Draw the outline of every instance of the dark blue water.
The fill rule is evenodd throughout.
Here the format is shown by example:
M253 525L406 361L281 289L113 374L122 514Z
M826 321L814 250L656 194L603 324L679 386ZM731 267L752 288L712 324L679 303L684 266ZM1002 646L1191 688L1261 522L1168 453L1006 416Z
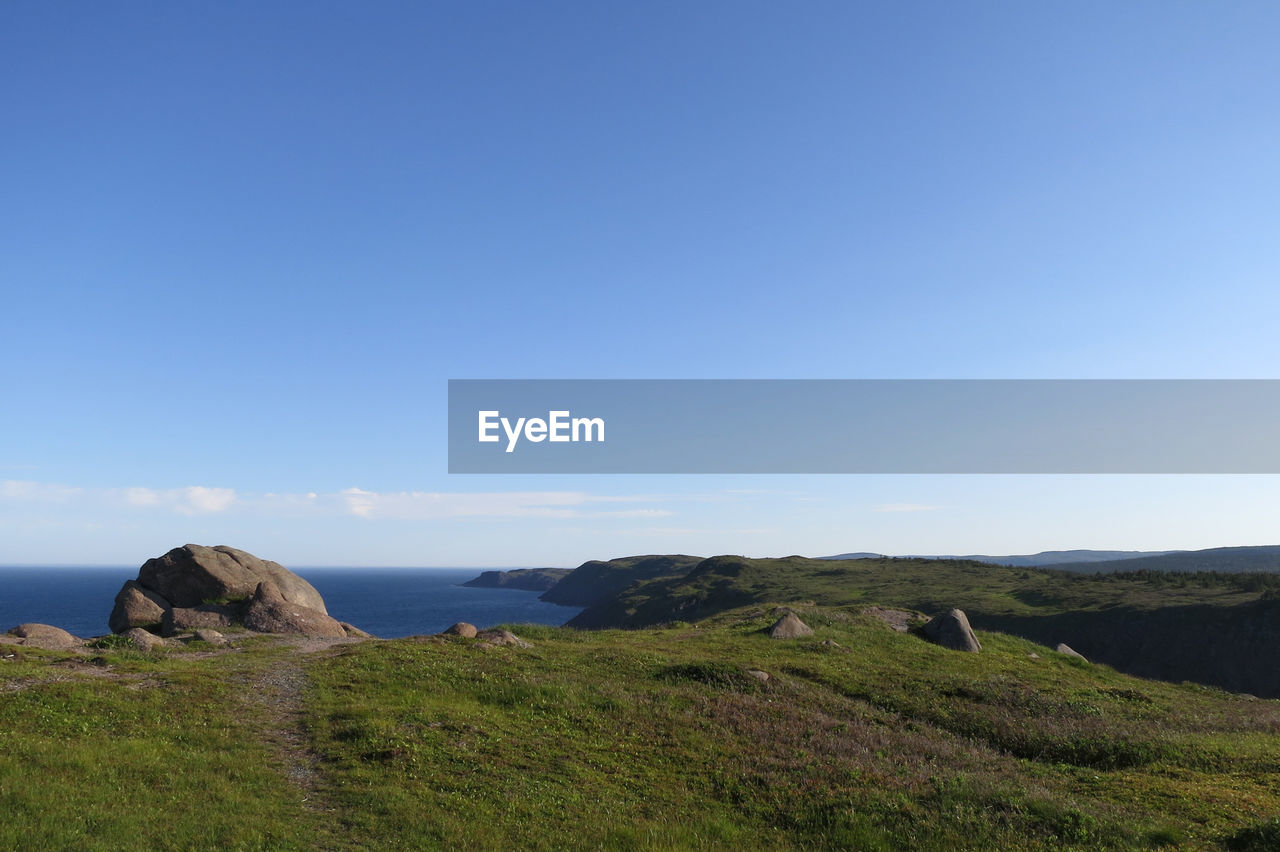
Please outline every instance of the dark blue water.
M381 569L373 568L294 568L320 592L331 616L384 638L440 632L457 621L467 621L482 628L502 623L531 623L561 625L579 612L581 608L560 606L539 601L537 592L462 587L458 585L480 574L480 569L432 568ZM0 567L0 633L23 622L41 622L61 627L76 635L88 637L109 633L107 623L116 594L126 580L136 578L138 567L52 567L38 568Z

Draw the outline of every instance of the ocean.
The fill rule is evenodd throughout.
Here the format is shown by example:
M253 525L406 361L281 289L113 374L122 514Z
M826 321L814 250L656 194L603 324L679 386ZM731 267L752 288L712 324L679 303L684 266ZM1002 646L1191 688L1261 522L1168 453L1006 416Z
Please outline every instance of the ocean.
M563 624L582 610L538 601L538 592L504 589L471 588L459 585L479 575L483 569L437 568L323 568L293 568L321 593L330 614L384 639L440 632L456 622L465 620L482 628L502 623ZM83 638L109 633L107 624L115 596L125 581L137 577L138 567L0 567L0 633L26 621L52 624Z

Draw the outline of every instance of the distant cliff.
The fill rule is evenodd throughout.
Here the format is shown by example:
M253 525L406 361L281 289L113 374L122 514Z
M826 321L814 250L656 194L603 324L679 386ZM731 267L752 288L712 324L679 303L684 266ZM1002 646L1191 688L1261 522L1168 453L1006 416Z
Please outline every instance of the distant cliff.
M559 568L534 568L530 569L495 570L487 571L461 585L469 587L500 588L545 592L553 587L562 579L570 573L571 569Z

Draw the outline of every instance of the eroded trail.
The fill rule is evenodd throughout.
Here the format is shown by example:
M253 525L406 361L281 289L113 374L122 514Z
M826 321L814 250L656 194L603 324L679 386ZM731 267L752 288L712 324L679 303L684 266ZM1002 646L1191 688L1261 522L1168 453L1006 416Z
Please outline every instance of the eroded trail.
M319 757L309 746L303 725L305 692L307 685L306 665L318 658L334 654L336 647L365 640L349 639L281 639L283 654L267 663L263 670L250 677L245 697L255 731L277 760L285 778L299 790L305 807L315 811L331 810L319 800Z

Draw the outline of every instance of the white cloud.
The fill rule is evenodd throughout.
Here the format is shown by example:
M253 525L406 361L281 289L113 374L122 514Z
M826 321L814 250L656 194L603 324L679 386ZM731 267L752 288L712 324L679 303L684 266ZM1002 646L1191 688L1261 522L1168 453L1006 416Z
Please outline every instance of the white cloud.
M211 488L200 486L190 486L176 490L178 497L174 504L175 511L189 515L219 513L227 510L236 501L236 493L233 489L223 488Z
M107 511L164 512L188 516L231 513L278 517L328 517L351 516L365 519L428 520L455 518L493 518L594 519L663 518L673 513L659 504L671 498L663 495L600 495L574 491L488 492L378 492L353 486L334 492L265 492L242 494L231 488L196 485L166 489L137 486L113 488L78 488L54 484L9 480L0 482L0 499L30 504L74 504L78 510L99 516Z

